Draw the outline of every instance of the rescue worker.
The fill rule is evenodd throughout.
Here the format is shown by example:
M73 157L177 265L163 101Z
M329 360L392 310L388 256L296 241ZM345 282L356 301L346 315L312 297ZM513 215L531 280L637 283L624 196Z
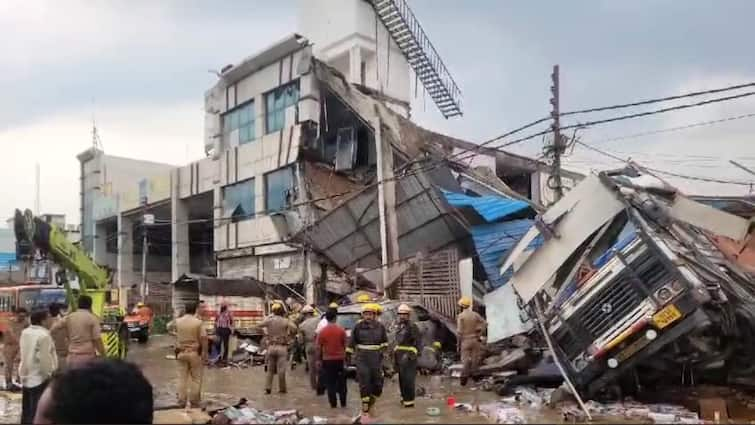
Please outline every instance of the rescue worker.
M287 392L286 383L286 364L288 356L288 346L291 339L296 333L297 329L295 325L288 319L284 315L284 310L282 305L276 302L272 306L273 315L265 319L259 326L265 330L267 341L266 359L267 371L265 393L270 394L272 390L273 375L277 374L279 383L279 392L283 394Z
M418 360L418 367L423 375L433 373L439 370L441 365L440 350L442 346L439 341L434 341L431 345L423 347L421 354Z
M382 305L378 303L374 303L377 309L376 320L380 322L385 327L388 340L386 347L389 349L383 350L383 361L382 368L384 375L390 379L395 375L394 364L394 359L392 355L392 351L395 347L395 329L396 323L387 323L386 319L383 315L384 310Z
M459 335L460 344L458 344L461 356L463 367L460 383L464 387L472 373L477 369L479 361L480 353L482 347L481 336L487 325L485 320L477 313L472 308L472 300L468 297L461 297L458 303L462 311L457 317L457 327Z
M91 310L92 306L92 298L87 295L79 295L78 300L78 309L67 315L60 321L54 324L51 329L51 333L55 333L60 328L65 328L69 343L68 348L68 355L66 361L67 367L76 367L94 359L97 355L104 356L106 352L102 338L100 320Z
M58 369L63 370L66 366L65 362L68 352L68 340L65 329L61 327L55 330L57 331L51 333L55 346L58 359ZM52 303L49 307L49 312L52 320L51 329L53 328L55 324L63 320L63 316L61 314L61 305L57 303Z
M317 356L315 348L316 329L319 322L320 318L314 315L314 310L310 305L305 305L302 310L303 321L299 326L298 341L304 348L307 362L304 369L309 373L310 384L313 390L317 390L318 374L316 365L317 363Z
M356 370L362 404L362 415L368 418L378 397L382 394L383 386L383 373L382 369L383 357L383 352L387 345L387 335L385 327L376 319L378 307L375 303L366 303L362 309L363 319L358 322L353 329L348 352L354 353Z
M303 344L300 343L298 339L295 339L291 345L290 349L291 355L291 369L294 370L297 365L303 362L304 352ZM297 302L290 301L286 304L290 306L290 311L288 318L294 325L298 326L303 322L302 305Z
M188 407L192 406L198 407L201 400L201 387L204 364L208 356L208 338L202 321L196 317L197 304L187 302L183 315L168 324L168 330L176 335L176 359L178 363L180 377L178 399L180 405Z
M401 304L398 308L398 321L396 330L394 354L395 363L398 374L402 406L405 407L414 407L415 391L415 385L417 369L417 358L420 351L420 331L416 324L410 321L411 307L406 304Z
M20 391L22 388L13 383L13 374L18 375L18 371L15 365L19 358L20 349L19 342L22 331L29 325L28 320L28 311L24 308L19 308L15 310L16 315L15 318L9 320L7 329L3 336L4 351L3 349L5 365L4 371L5 377L5 389L8 391Z

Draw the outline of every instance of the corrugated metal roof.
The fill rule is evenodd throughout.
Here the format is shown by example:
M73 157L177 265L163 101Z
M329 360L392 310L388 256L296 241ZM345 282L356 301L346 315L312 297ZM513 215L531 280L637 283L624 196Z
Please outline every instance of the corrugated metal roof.
M491 286L497 288L506 283L513 274L510 268L504 275L500 275L500 267L505 257L534 223L531 219L520 219L496 223L486 224L471 227L472 237L480 260L487 274ZM537 236L528 248L533 249L543 244L542 236Z
M381 247L376 187L370 187L347 200L334 209L328 212L310 227L299 232L294 238L309 244L317 251L332 261L339 269L352 273L358 268L376 270L381 265ZM465 237L466 233L455 217L451 215L441 196L433 186L437 176L422 172L397 180L396 191L396 209L398 230L399 258L408 259L420 252L433 252ZM448 169L439 169L449 174Z
M441 190L449 204L455 207L473 207L487 222L493 222L502 219L530 208L529 204L520 200L515 200L498 196L482 196L478 197Z

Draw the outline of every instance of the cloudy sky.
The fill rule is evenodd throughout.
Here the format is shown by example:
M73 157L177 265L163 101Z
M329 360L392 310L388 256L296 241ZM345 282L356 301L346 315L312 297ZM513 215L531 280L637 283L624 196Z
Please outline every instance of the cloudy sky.
M10 216L14 208L34 206L34 165L41 164L41 210L66 213L72 222L78 221L78 154L91 144L92 117L96 121L106 153L178 164L202 157L203 93L216 79L209 71L233 63L297 29L297 1L119 1L4 1L0 2L0 144L5 150L0 175L4 184L0 215ZM488 1L412 0L408 1L464 93L465 117L445 121L421 94L414 100L414 116L425 126L473 141L482 141L548 114L550 68L557 63L561 66L562 111L601 106L755 81L755 57L751 53L751 17L755 15L755 1L643 0L628 2L601 0L574 2L494 0ZM647 136L610 140L626 136L755 113L755 100L745 99L585 129L580 135L583 142L652 167L679 173L749 183L754 177L728 164L730 158L755 168L755 145L751 140L755 117ZM577 146L566 163L581 170L616 167L619 163ZM670 178L689 192L748 194L749 186L709 184ZM516 152L539 155L543 140L538 138L511 148ZM583 122L657 107L574 117Z

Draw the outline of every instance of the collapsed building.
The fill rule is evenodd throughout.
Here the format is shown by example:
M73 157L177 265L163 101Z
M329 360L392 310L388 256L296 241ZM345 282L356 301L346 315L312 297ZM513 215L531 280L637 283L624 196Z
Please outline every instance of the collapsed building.
M755 284L752 274L729 256L723 244L747 246L751 238L750 220L694 201L660 180L630 168L624 173L591 175L550 208L535 219L535 223L512 249L501 267L501 273L512 274L507 285L487 295L490 343L500 341L520 332L534 332L545 339L564 376L581 394L591 398L609 391L637 391L644 386L657 386L674 382L685 384L705 383L752 384L753 332L755 328ZM490 307L498 300L513 295L524 314L516 321L506 321L506 313Z
M460 295L475 296L479 301L497 278L490 279L491 263L481 264L472 230L487 221L448 200L458 196L491 196L525 204L529 217L553 196L546 184L550 168L541 162L432 132L415 125L410 119L408 82L396 75L410 74L407 59L389 48L389 53L377 51L357 33L349 43L316 47L309 39L294 33L240 63L224 67L217 82L205 94L205 158L180 167L111 156L95 147L81 153L81 192L83 243L97 262L114 270L114 285L131 294L170 300L168 283L190 274L254 281L285 288L284 294L320 303L362 288L390 292L394 297L422 302L451 318L456 314L455 302ZM454 157L472 150L485 165L473 167ZM371 74L385 53L391 56L390 72ZM368 2L355 2L358 11L373 11ZM582 175L564 172L565 181L576 182Z

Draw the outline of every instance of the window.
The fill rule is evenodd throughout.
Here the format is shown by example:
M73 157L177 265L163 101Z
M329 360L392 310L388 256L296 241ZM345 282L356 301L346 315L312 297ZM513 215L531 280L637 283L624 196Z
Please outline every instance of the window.
M238 144L244 144L255 140L255 125L254 102L251 101L226 113L223 117L223 132L226 140L236 140L230 136L234 131L238 131Z
M268 213L284 210L290 205L293 199L294 191L294 179L292 167L287 167L268 173L265 177L265 187L266 209Z
M296 104L299 99L299 80L277 88L265 95L266 103L266 133L274 132L283 129L285 125L285 109Z
M15 298L13 293L9 292L4 292L0 294L0 311L5 312L12 312L15 307Z
M223 188L223 216L226 218L232 218L232 221L235 222L251 218L253 217L255 210L255 200L254 179L249 179Z

